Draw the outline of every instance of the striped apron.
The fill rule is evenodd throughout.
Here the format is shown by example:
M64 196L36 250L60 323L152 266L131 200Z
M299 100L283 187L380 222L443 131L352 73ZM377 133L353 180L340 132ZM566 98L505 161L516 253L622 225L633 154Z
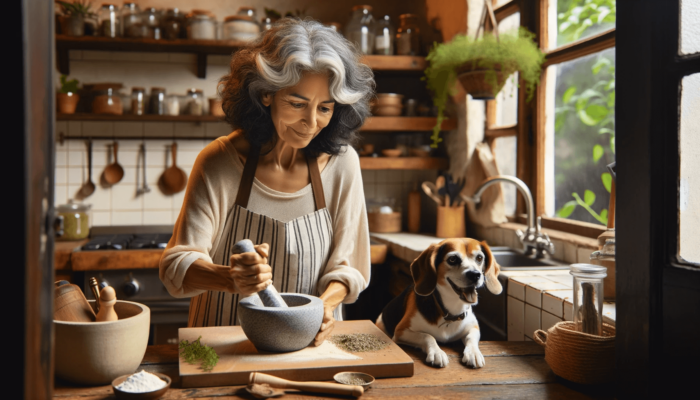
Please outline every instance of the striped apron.
M317 283L328 261L332 240L332 221L326 205L318 163L315 158L307 158L307 162L315 204L315 212L297 218L287 223L249 211L247 207L259 158L259 148L251 148L250 154L245 164L235 204L228 214L224 226L225 236L212 256L213 261L220 265L229 265L232 245L241 240L249 239L255 244L269 243L270 247L268 262L272 269L274 287L281 293L299 293L317 296ZM208 291L192 298L190 302L188 327L239 325L236 311L240 295L216 291ZM339 306L334 313L335 320L341 320L341 311Z

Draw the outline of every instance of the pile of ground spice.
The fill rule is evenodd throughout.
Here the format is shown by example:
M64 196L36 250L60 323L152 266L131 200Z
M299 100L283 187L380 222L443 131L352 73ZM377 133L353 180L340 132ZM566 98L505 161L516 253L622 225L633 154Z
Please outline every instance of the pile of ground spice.
M356 377L339 377L341 378L337 378L337 381L344 384L351 385L364 385L368 382L360 378Z
M376 336L371 334L365 334L357 333L355 334L346 334L332 335L329 340L338 347L346 351L353 352L369 352L381 350L389 345Z

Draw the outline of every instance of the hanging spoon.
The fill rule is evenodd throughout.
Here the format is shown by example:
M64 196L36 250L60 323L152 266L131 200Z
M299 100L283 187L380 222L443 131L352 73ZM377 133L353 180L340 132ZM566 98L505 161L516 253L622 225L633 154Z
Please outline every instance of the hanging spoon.
M105 181L110 185L113 185L121 181L124 175L124 171L118 162L117 153L118 155L118 143L115 141L113 145L114 162L106 167L103 173Z
M78 196L81 199L87 198L94 193L96 187L92 180L92 141L89 139L87 143L88 151L88 180L84 183L79 191Z

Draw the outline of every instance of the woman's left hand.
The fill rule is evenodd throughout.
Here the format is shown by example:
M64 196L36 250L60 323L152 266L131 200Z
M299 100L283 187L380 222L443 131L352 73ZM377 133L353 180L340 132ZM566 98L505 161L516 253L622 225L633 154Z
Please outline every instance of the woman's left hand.
M324 313L323 322L319 331L314 340L314 346L318 346L321 345L332 331L334 327L335 320L333 316L334 311L347 295L348 289L344 283L337 281L333 281L329 285L325 292L320 297L324 304Z

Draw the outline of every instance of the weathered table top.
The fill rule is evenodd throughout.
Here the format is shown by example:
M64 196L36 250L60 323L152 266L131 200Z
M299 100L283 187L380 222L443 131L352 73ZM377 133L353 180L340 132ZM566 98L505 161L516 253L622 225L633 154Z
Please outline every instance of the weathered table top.
M587 387L573 384L555 376L544 359L543 349L534 342L480 342L480 348L486 359L486 366L480 369L469 369L461 363L461 348L456 344L452 346L442 346L450 358L450 364L445 368L433 368L424 363L425 355L419 350L401 346L415 361L414 377L378 379L362 398L367 399L405 399L426 398L455 399L496 399L544 399L548 398L565 399L614 398L611 387ZM205 398L228 399L253 399L241 386L234 386L188 389L180 388L177 345L149 346L140 368L150 372L158 372L170 376L173 381L170 389L163 398L164 400ZM55 383L54 398L84 400L115 399L111 385L96 387L75 387L60 381ZM324 397L312 394L288 393L284 398L295 399L319 399Z

